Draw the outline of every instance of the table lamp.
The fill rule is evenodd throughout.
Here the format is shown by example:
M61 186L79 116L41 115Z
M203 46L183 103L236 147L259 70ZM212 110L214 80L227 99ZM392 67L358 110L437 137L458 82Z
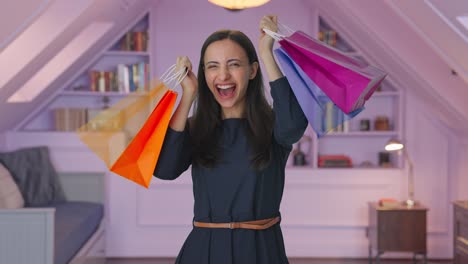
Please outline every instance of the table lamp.
M414 195L414 182L413 167L413 163L409 157L408 152L402 142L396 139L390 139L385 146L385 150L390 152L395 151L402 151L405 158L408 163L409 168L408 179L408 197L406 201L406 205L411 207L415 204Z

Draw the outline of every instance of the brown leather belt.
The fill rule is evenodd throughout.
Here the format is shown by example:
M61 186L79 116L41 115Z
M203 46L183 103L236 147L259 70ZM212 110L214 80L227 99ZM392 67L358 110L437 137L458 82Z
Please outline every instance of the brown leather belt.
M216 228L237 229L239 228L246 229L261 230L266 229L274 225L280 221L280 216L272 218L267 219L252 221L241 222L219 223L215 223L199 222L195 221L193 222L194 226L198 227L207 228Z

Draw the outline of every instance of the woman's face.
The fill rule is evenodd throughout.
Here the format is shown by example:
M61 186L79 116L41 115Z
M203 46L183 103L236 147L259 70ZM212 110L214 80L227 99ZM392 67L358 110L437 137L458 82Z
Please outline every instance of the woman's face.
M249 64L249 60L245 51L242 47L235 42L229 39L223 39L225 40L215 41L208 46L204 55L204 66L205 78L208 86L217 101L222 106L224 117L242 117L245 104L245 97L249 81L255 77L258 67L258 63Z

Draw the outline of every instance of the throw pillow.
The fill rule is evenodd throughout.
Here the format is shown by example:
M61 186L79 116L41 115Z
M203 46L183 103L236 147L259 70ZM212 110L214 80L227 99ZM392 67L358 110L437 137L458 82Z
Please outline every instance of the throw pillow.
M67 201L57 173L50 160L48 147L44 146L40 147L32 147L20 149L10 152L0 153L0 160L10 172L13 178L17 184L24 198L26 207L30 207L45 206L52 202L58 202Z
M9 171L4 167L2 163L0 163L0 209L16 209L24 207L24 200L19 190L17 185L14 181Z

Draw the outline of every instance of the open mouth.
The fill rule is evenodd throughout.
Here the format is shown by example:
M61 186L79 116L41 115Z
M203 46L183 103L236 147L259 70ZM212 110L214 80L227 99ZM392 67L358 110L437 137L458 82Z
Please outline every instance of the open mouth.
M226 84L222 85L216 85L216 89L218 93L219 96L223 99L227 99L232 97L233 96L236 89L236 88L235 84Z

